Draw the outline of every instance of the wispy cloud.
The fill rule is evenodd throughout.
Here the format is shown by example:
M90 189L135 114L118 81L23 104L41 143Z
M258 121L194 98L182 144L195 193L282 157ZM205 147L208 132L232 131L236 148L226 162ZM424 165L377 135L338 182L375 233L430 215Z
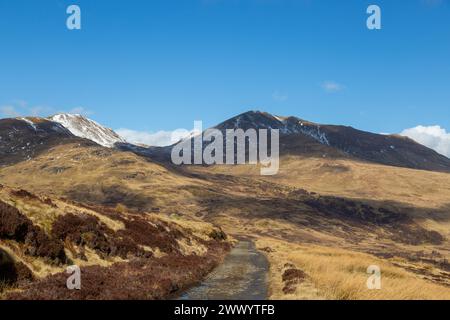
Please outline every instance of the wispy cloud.
M276 101L281 102L288 100L288 95L279 91L274 91L272 95L272 99Z
M17 110L15 106L11 105L3 105L5 106L0 106L0 115L3 117L17 117L21 115L19 111Z
M345 88L345 86L337 82L333 81L324 81L321 85L322 88L328 93L335 93L341 91Z
M421 2L425 5L430 7L434 7L439 6L444 3L444 0L421 0Z
M400 134L408 137L423 145L424 145L436 151L437 152L450 158L450 132L448 132L443 128L438 125L432 126L424 126L420 125L416 127L403 130Z
M92 115L94 112L83 107L80 106L78 107L73 108L68 111L67 112L63 111L65 113L76 114L80 114L86 116Z
M128 142L136 144L142 144L150 146L168 146L173 144L179 141L192 135L193 131L191 131L184 129L179 129L172 131L159 131L154 133L152 132L138 131L122 128L114 131L120 135L120 136Z
M41 105L30 105L27 101L21 100L16 99L4 105L0 105L0 117L14 117L23 116L42 117L46 117L56 113L64 113L81 114L87 116L94 114L92 111L80 106L72 108L63 109L55 108L49 106Z
M13 104L18 106L22 108L24 108L28 105L27 101L19 99L14 100L12 102Z
M25 109L27 110L25 114L25 115L29 116L38 117L45 115L48 115L54 112L54 111L51 107L43 106L35 106Z
M21 100L16 99L7 104L0 107L0 116L5 117L31 116L36 117L47 115L53 111L54 111L51 107L36 105L30 105L27 101Z

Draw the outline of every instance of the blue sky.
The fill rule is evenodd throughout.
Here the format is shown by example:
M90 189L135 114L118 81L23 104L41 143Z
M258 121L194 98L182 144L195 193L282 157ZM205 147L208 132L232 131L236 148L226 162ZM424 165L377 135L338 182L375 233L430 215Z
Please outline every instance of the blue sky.
M244 111L258 109L281 115L294 115L316 122L350 125L367 131L392 133L420 125L437 125L450 130L450 4L448 0L358 0L131 0L127 1L85 0L27 0L0 0L0 112L3 117L16 113L46 115L62 111L83 111L95 120L110 127L152 132L180 128L192 128L194 120L202 120L207 127ZM382 30L372 32L366 28L366 10L369 4L378 4L382 11ZM71 4L80 5L82 13L82 30L69 31L66 27L66 7Z

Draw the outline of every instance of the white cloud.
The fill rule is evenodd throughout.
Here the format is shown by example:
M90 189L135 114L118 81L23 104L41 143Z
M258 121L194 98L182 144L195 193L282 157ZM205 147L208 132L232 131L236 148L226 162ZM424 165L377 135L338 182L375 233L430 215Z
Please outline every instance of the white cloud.
M0 106L0 115L4 117L16 117L20 116L20 114L14 106L10 105L6 105L4 106Z
M424 126L420 125L414 128L406 129L399 134L409 137L417 142L430 148L441 154L446 156L450 158L450 132L448 132L443 128L438 125L432 126Z
M322 83L321 86L327 93L335 93L341 91L346 87L334 81L326 81Z
M193 131L191 131L184 129L179 129L172 131L159 131L155 133L142 131L137 131L129 129L122 128L114 131L128 142L136 144L142 144L150 146L168 146L173 144L187 137L191 136Z

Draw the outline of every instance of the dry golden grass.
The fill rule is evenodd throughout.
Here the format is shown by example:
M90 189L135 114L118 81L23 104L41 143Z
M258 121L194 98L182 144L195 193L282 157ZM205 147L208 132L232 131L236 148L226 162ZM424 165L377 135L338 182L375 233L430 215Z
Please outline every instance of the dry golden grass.
M51 226L58 216L62 214L61 210L52 207L43 203L38 199L31 199L18 197L11 194L11 190L3 188L4 189L0 189L0 200L11 205L15 207L20 211L27 215L28 218L35 224L41 228L48 233L50 232Z
M124 223L120 221L112 219L93 210L71 204L64 201L59 200L55 200L54 202L62 212L67 213L71 213L76 212L94 216L96 217L109 228L114 231L117 231L125 228ZM122 211L121 213L125 213L127 211Z
M57 199L52 199L53 206L45 203L39 199L23 197L20 197L12 193L12 189L8 188L2 188L0 191L0 200L17 208L22 213L28 217L33 223L43 229L48 235L51 231L52 225L58 217L70 213L81 213L91 215L97 217L103 223L111 229L117 231L124 228L123 222L112 219L95 211L91 210Z
M271 265L270 283L273 299L449 299L449 288L423 279L417 274L405 270L411 267L417 269L430 267L413 264L398 257L391 259L381 259L365 253L376 247L391 253L396 250L408 254L423 251L427 253L437 250L445 259L450 254L450 210L442 210L450 205L450 174L392 167L349 160L336 160L321 158L282 157L279 175L261 178L258 166L240 166L191 167L184 170L200 174L202 178L193 178L180 172L170 170L130 153L119 152L97 147L83 147L73 144L56 147L34 159L8 167L0 168L0 179L2 183L46 195L74 197L81 202L87 201L99 203L107 200L104 190L114 193L121 190L131 198L130 203L110 203L124 215L129 208L142 207L142 212L154 212L147 217L176 223L183 232L192 234L179 243L185 253L204 253L204 248L195 241L187 241L194 236L206 241L214 227L202 219L220 225L228 235L257 237L259 248L270 247L276 251L268 254ZM416 207L432 209L434 216L428 216L424 210L411 210L407 212L429 230L435 230L447 238L442 245L405 246L391 241L381 233L357 227L341 218L319 216L304 204L293 202L272 204L272 200L282 200L285 190L300 188L321 194L374 201L391 201ZM294 294L284 294L281 276L287 262L308 273L309 279L299 284ZM62 212L51 210L38 214L39 205L15 202L47 231L52 221ZM382 267L383 286L381 290L368 290L366 269L371 263ZM95 215L112 230L124 228L122 223L86 209L86 213ZM73 212L77 207L58 199L57 205L63 211ZM98 264L109 264L90 254L88 259ZM227 174L235 178L231 179L215 174ZM144 248L158 255L156 248Z
M295 265L298 269L302 270L309 276L309 280L317 290L317 295L325 299L352 300L371 300L394 299L404 300L425 299L435 300L440 299L450 300L450 288L432 283L421 278L415 274L408 272L401 268L395 266L386 259L382 259L366 254L342 249L310 245L297 245L283 241L266 238L257 239L258 248L270 248L274 252L267 253L271 266L271 299L277 299L292 298L297 299L306 297L300 286L292 296L286 296L282 290L283 284L281 280L282 271L286 262ZM382 286L380 290L368 290L366 283L369 276L366 272L369 265L376 265L381 268Z
M39 278L43 278L50 275L65 271L63 267L50 264L43 258L37 257L32 257L25 255L22 247L17 242L10 240L0 240L0 248L8 253L15 261L24 263L32 272L35 277Z
M324 195L354 199L361 201L382 203L387 206L404 206L409 208L405 212L426 229L437 231L445 237L450 240L450 173L444 173L388 166L346 159L335 159L292 156L283 156L280 161L280 168L279 173L273 176L261 177L258 166L247 165L231 166L226 165L209 167L190 166L189 171L202 174L224 174L242 178L249 178L259 183L266 182L290 188L302 189ZM259 190L255 187L255 193Z
M338 160L310 158L288 157L282 159L279 175L272 177L278 182L298 187L302 187L318 193L345 197L400 202L426 208L439 208L450 204L450 174L444 173L387 166L348 160Z
M362 199L366 199L399 202L425 208L437 208L450 205L450 173L444 173L388 166L352 160L317 158L294 156L285 156L280 159L280 168L278 174L272 176L260 177L259 166L246 165L234 166L224 165L205 168L191 165L190 170L196 172L209 172L256 178L278 183L288 186L305 189L311 192L316 192L320 194Z
M86 260L75 257L69 252L71 251L66 250L66 253L73 263L71 263L80 267L92 266L97 265L103 267L108 267L116 263L129 261L116 256L114 257L101 257L93 250L89 248L84 248L84 253L86 257Z
M181 206L185 214L195 210L196 201L192 189L210 185L202 180L190 178L172 171L129 152L121 152L99 147L87 147L76 144L69 144L55 147L50 150L31 160L0 168L0 181L10 187L22 188L38 194L56 197L66 197L76 201L102 203L115 206L119 204L119 209L128 207L139 208L146 211L150 211L154 208L160 208L162 213L170 214L176 213ZM119 200L125 200L124 204Z
M160 214L153 214L148 217L156 217L161 220L169 222L179 226L181 228L194 236L207 241L211 239L210 237L211 231L218 230L217 227L210 223L195 217L190 217L182 216L174 214L168 216Z
M54 274L66 271L66 266L62 265L58 266L58 265L51 264L44 258L34 257L24 254L22 246L16 242L11 240L0 240L0 248L8 253L15 261L24 263L32 272L35 277L41 279ZM127 261L117 257L109 257L103 258L89 248L84 249L86 260L77 258L67 248L65 251L72 263L80 267L98 265L104 267L110 266L117 262L122 262Z
M21 196L16 194L17 189L0 186L0 200L14 206L37 226L41 227L47 234L51 234L52 225L58 217L70 213L91 215L96 217L109 228L115 232L125 228L124 222L109 217L98 211L79 206L72 202L54 198L48 203L43 202L41 198L35 195L27 196ZM210 234L218 229L210 223L199 220L176 215L167 216L163 214L154 214L142 212L138 215L154 226L157 221L163 221L167 223L167 232L177 230L182 236L177 240L181 254L188 255L195 254L201 257L207 253L207 248L197 239L211 240ZM65 271L65 266L52 264L46 259L25 254L25 245L12 240L0 240L0 248L8 253L15 261L24 263L37 278L42 278ZM81 259L77 253L81 251L75 245L65 242L65 253L72 263L81 267L96 266L108 267L116 263L128 261L116 256L101 256L86 246L83 251L86 259ZM118 212L125 219L137 214L130 213L126 207L121 205ZM161 252L159 248L144 247L146 251L153 252L157 258L167 254Z

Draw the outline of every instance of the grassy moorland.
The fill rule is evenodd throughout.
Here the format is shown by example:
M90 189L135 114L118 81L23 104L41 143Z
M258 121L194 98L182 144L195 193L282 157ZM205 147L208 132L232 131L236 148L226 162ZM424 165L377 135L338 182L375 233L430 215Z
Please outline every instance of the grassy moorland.
M111 239L118 239L117 234L128 235L136 244L129 253L150 252L153 258L148 266L129 264L129 257L120 250L106 256L87 240L83 242L85 260L78 257L80 241L76 235L56 234L64 244L64 252L74 261L88 267L86 276L94 281L99 267L107 268L111 274L131 274L128 282L137 283L142 274L137 271L171 264L171 254L180 255L191 261L168 267L175 273L165 275L165 279L173 279L177 285L166 281L163 289L154 289L159 293L145 298L163 297L203 277L223 257L225 241L213 240L221 234L219 227L228 235L254 239L271 264L270 279L270 297L276 299L448 299L450 290L450 222L449 205L450 183L449 174L379 165L353 160L298 157L289 156L281 159L280 174L270 177L260 177L258 167L241 166L187 167L177 168L159 164L130 153L76 144L66 144L54 148L30 160L0 168L0 179L6 186L27 190L41 198L50 197L57 208L31 201L8 195L1 200L15 207L47 234L52 235L55 225L63 225L74 218L67 213L80 212L91 217L80 224L102 224L101 231ZM51 289L57 280L49 276L62 271L62 267L44 262L45 258L24 254L23 244L3 238L1 246L11 252ZM140 221L144 219L149 228L162 224L168 226L159 233L159 246L137 236L148 232L138 232L125 224L129 219ZM372 263L382 267L382 290L369 290L365 287L367 278L366 269ZM135 297L134 293L121 288L108 296L94 296L98 288L93 287L83 298ZM200 272L186 278L178 277L194 264L202 267ZM176 240L169 236L175 230L181 230ZM143 283L149 284L158 279L144 279ZM172 248L168 255L164 242ZM117 284L106 282L113 289ZM107 281L99 276L100 283ZM74 254L71 248L75 240Z
M260 249L264 249L271 263L271 298L346 299L449 299L450 289L450 174L408 169L348 160L296 157L282 158L279 174L271 177L260 177L258 168L247 166L218 166L205 168L191 167L190 171L198 174L206 173L225 182L224 176L233 181L229 187L230 198L215 196L211 206L210 217L228 232L254 236ZM381 266L384 282L382 290L366 290L366 270L371 263ZM299 289L285 289L283 278L286 269L301 269ZM228 190L227 183L222 181L222 187Z
M416 265L405 259L384 259L357 251L328 246L294 244L269 238L260 238L256 241L260 248L266 251L271 265L270 278L272 299L320 299L347 300L362 299L366 300L399 299L409 300L424 299L450 299L450 291L448 285L448 272L446 282L439 283L430 281L404 268L408 265L412 267ZM367 280L369 276L366 271L369 265L379 266L381 271L381 288L377 290L369 290L366 285ZM430 268L429 272L433 272L436 277L444 274L439 268Z
M121 205L116 208L85 205L68 200L37 195L21 189L13 189L4 186L0 187L0 238L1 296L7 299L162 299L178 293L199 281L219 264L230 248L224 233L210 224L199 221L176 219L169 219L165 216L130 210ZM75 264L81 268L82 290L67 290L66 285L67 276L65 272L67 267Z

